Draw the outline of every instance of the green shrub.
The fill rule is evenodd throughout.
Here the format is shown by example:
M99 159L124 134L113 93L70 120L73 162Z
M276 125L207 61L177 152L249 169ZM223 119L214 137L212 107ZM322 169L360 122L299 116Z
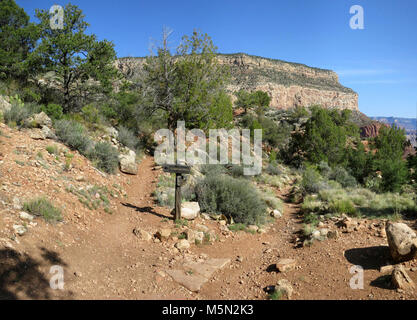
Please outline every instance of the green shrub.
M139 138L135 135L133 131L121 125L118 129L118 141L125 146L133 150L137 150L141 149L140 146L141 146Z
M341 199L339 200L334 200L330 202L330 204L329 209L333 212L341 214L343 213L349 215L356 215L357 211L353 203L350 199Z
M354 187L358 184L357 183L354 177L349 174L344 168L340 167L335 167L337 168L332 169L329 175L329 178L338 182L344 187Z
M220 213L232 218L237 223L255 224L264 222L266 210L266 206L255 188L246 181L234 178L224 175L207 176L204 180L197 184L196 189L198 201L202 210L207 212Z
M219 165L203 164L205 165L201 165L200 170L201 173L207 176L214 176L224 174L228 171L227 170L223 165Z
M46 106L42 106L42 111L43 111L51 118L55 120L59 120L62 119L63 115L63 110L62 106L55 104L49 104Z
M320 190L325 188L325 185L322 177L318 171L313 167L307 167L305 171L303 172L302 177L301 185L305 193L318 193Z
M89 137L86 133L86 130L83 125L73 120L60 120L55 123L55 128L57 137L65 144L71 148L77 150L82 154L86 156L89 152L91 148L93 143Z
M97 167L107 173L114 173L119 164L118 158L119 154L117 149L113 147L110 143L106 142L100 142L95 144L94 148L90 154L89 153L89 158L96 162Z
M3 117L6 124L10 124L12 123L18 125L16 126L21 126L24 124L24 120L28 118L33 114L30 109L29 109L22 105L15 103L13 103L10 108L4 112Z
M24 203L23 209L27 212L32 214L36 216L42 216L47 222L51 222L62 221L61 210L55 207L50 201L43 197L37 198Z
M57 145L49 145L46 147L46 151L50 154L59 155L59 149Z

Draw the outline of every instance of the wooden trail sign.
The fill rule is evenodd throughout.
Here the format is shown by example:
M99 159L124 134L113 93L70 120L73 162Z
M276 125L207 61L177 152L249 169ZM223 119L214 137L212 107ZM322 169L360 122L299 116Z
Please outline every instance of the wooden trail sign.
M181 165L164 165L162 169L166 172L174 173L176 174L175 185L175 204L174 221L182 219L181 218L181 186L185 184L186 178L182 175L185 174L190 174L191 170L191 166Z

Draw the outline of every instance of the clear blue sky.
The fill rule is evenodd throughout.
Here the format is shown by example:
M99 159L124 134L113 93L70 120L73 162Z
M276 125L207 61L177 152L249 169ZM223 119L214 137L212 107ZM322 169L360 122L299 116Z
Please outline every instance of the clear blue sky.
M359 110L370 116L416 117L417 101L417 0L260 0L256 1L232 0L179 0L175 1L111 0L74 0L70 2L77 5L83 10L90 25L89 32L95 33L99 38L114 41L118 57L131 56L144 56L148 54L151 39L160 39L162 27L166 26L174 30L172 45L174 48L182 35L191 33L195 28L210 35L221 53L243 52L255 55L302 63L315 67L334 70L339 74L341 83L359 93ZM69 1L57 0L16 0L18 4L23 7L34 21L34 8L48 9L54 4L65 5ZM348 24L352 15L348 11L352 5L361 5L364 10L364 30L352 30Z

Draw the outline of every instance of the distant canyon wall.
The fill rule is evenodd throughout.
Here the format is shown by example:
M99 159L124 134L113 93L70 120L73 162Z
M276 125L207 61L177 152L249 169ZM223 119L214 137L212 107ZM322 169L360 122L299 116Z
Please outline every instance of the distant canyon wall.
M339 83L338 76L335 72L329 70L314 68L301 64L247 55L242 53L236 54L218 54L219 63L230 67L232 79L227 89L235 101L233 93L243 89L251 91L260 90L267 92L272 97L271 107L279 109L287 109L299 106L303 106L320 105L327 108L336 107L342 109L358 110L358 94L351 89L343 86ZM121 58L116 61L116 65L131 81L140 80L144 58Z

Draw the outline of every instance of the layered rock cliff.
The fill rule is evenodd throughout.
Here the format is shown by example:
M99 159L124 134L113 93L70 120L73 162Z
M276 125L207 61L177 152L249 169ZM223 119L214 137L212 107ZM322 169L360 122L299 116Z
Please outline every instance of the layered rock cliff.
M253 56L241 53L236 54L219 54L218 57L220 63L229 67L232 75L232 80L227 89L231 93L244 89L251 91L256 90L262 90L268 92L272 99L271 103L271 107L282 109L287 109L299 106L309 106L318 104L328 108L333 107L344 109L358 110L358 95L352 89L342 86L339 82L337 74L333 71L309 67L305 65L277 60ZM129 78L133 80L140 80L144 58L121 58L116 61L116 66Z

